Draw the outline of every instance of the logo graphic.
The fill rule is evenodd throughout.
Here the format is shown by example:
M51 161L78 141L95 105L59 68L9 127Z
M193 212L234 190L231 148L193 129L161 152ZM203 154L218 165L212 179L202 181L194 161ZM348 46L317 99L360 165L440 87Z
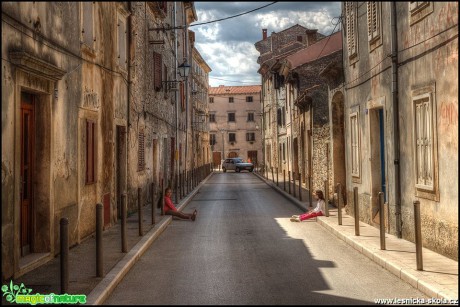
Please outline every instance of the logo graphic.
M75 304L79 303L84 304L86 303L86 295L71 295L65 294L59 295L52 293L47 295L43 295L39 293L35 294L31 294L32 289L26 288L23 283L16 285L11 281L9 285L3 285L2 288L3 296L6 296L6 300L10 303L35 305L38 304Z

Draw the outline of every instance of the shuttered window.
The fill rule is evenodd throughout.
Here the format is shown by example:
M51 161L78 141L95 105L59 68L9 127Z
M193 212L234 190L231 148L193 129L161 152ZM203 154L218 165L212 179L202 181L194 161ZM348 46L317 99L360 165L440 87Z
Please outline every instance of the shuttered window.
M356 7L355 2L345 2L346 20L346 30L347 44L348 54L349 58L355 57L357 54L357 32L356 28L357 24L357 18Z
M424 94L413 98L415 119L414 117L415 150L416 176L416 187L427 190L434 190L434 176L433 131L431 94Z
M215 145L216 143L216 134L210 134L210 145Z
M368 39L370 42L380 38L380 6L378 2L367 2L367 8L368 30Z
M96 123L90 120L86 120L86 184L91 184L95 183L96 158L96 134L95 127Z
M153 51L154 73L153 71L154 79L154 87L156 91L158 91L162 89L162 65L163 67L162 60L162 56L160 53L154 52Z
M253 122L254 120L254 113L250 112L248 114L247 121L249 122Z
M359 131L358 112L354 112L350 114L350 127L351 149L351 173L353 177L360 177L360 152Z
M138 132L138 171L143 171L145 168L145 160L144 141L144 131L142 130Z

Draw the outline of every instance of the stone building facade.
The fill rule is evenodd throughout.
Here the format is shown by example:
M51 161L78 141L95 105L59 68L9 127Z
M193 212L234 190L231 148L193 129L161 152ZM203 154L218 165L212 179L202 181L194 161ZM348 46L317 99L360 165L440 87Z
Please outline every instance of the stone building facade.
M59 224L62 217L68 219L70 246L76 245L95 231L96 203L102 203L104 208L104 227L109 227L119 220L121 193L127 193L128 211L136 211L137 189L141 188L143 203L150 202L152 183L158 197L160 186L175 185L179 172L192 169L190 88L191 78L179 76L178 67L192 62L193 37L187 26L197 18L192 2L2 2L2 267L2 280L20 276L52 259L59 251Z
M209 140L208 104L209 84L209 75L211 68L206 63L196 48L193 48L192 52L193 56L192 71L191 70L192 81L191 88L192 112L191 117L192 115L193 147L193 166L200 166L211 163L211 146Z
M214 168L218 168L222 159L233 157L240 157L245 160L249 160L256 165L262 161L261 117L261 89L260 85L246 86L227 86L221 85L218 87L209 87L209 124L210 142L213 155L213 164Z
M265 158L268 169L274 168L275 172L294 173L296 178L309 190L324 189L324 181L328 182L329 190L332 196L334 182L330 149L328 90L326 79L319 74L331 61L341 61L342 53L342 44L340 31L328 37L300 26L296 26L276 34L285 38L279 39L264 36L267 31L263 30L263 40L256 43L256 48L260 52L259 63L261 67L259 71L263 81L264 123ZM282 50L288 48L282 45L291 46L300 42L304 42L299 48L283 54L271 54L271 50ZM299 33L304 33L307 39L303 40ZM273 42L280 44L269 48ZM294 31L294 35L288 34Z
M383 192L387 232L415 242L414 225L414 201L420 202L423 246L456 260L458 259L458 8L457 2L344 2L342 6L344 18L344 73L345 77L344 112L348 195L352 196L353 188L358 187L360 218L370 224L379 225L378 193Z

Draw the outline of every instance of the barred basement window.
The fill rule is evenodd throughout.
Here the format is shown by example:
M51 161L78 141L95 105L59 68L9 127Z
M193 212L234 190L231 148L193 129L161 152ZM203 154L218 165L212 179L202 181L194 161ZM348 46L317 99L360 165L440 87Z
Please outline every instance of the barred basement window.
M145 161L144 142L144 131L139 131L138 136L138 171L143 171L145 168Z

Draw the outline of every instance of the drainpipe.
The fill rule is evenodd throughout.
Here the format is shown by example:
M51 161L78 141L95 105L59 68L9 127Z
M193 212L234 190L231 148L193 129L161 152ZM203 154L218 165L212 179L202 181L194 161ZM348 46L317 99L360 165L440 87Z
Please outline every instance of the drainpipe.
M397 237L402 239L402 229L401 206L401 196L400 173L400 142L399 119L399 110L398 87L398 57L397 53L398 49L397 42L397 32L396 9L396 3L391 1L391 14L392 48L392 52L391 56L392 60L392 89L393 111L394 137L394 154L395 176L395 207L396 229Z
M175 128L175 148L174 159L176 159L176 154L178 153L179 133L179 107L178 107L180 99L180 93L179 91L175 91L175 117L176 121ZM174 52L176 59L175 69L174 74L174 80L177 80L178 68L178 60L177 55L178 57L177 42L177 3L175 0L174 5L174 12L173 16L174 20L173 19L174 29ZM179 160L178 159L174 161L175 165L175 170L178 171L179 164ZM171 175L171 181L174 180L174 176L172 172Z
M188 145L189 123L189 102L188 95L189 97L188 88L188 77L185 77L184 93L185 97L185 109L186 107L185 114L186 119L185 140L185 169L187 169L188 151ZM185 6L183 6L184 25L185 33L185 53L187 53L183 56L186 57L188 66L192 64L192 60L190 59L189 58L189 37L188 33L187 12ZM192 140L192 145L193 143L193 138Z
M131 92L132 81L131 78L131 49L133 44L132 39L131 31L133 27L133 21L132 2L128 2L128 12L129 10L128 21L127 38L128 42L127 59L128 59L127 76L128 81L127 84L127 114L126 112L127 120L127 125L125 131L125 147L126 163L125 178L126 182L124 182L125 190L124 192L127 193L129 163L129 147L128 143L129 139L130 119Z

